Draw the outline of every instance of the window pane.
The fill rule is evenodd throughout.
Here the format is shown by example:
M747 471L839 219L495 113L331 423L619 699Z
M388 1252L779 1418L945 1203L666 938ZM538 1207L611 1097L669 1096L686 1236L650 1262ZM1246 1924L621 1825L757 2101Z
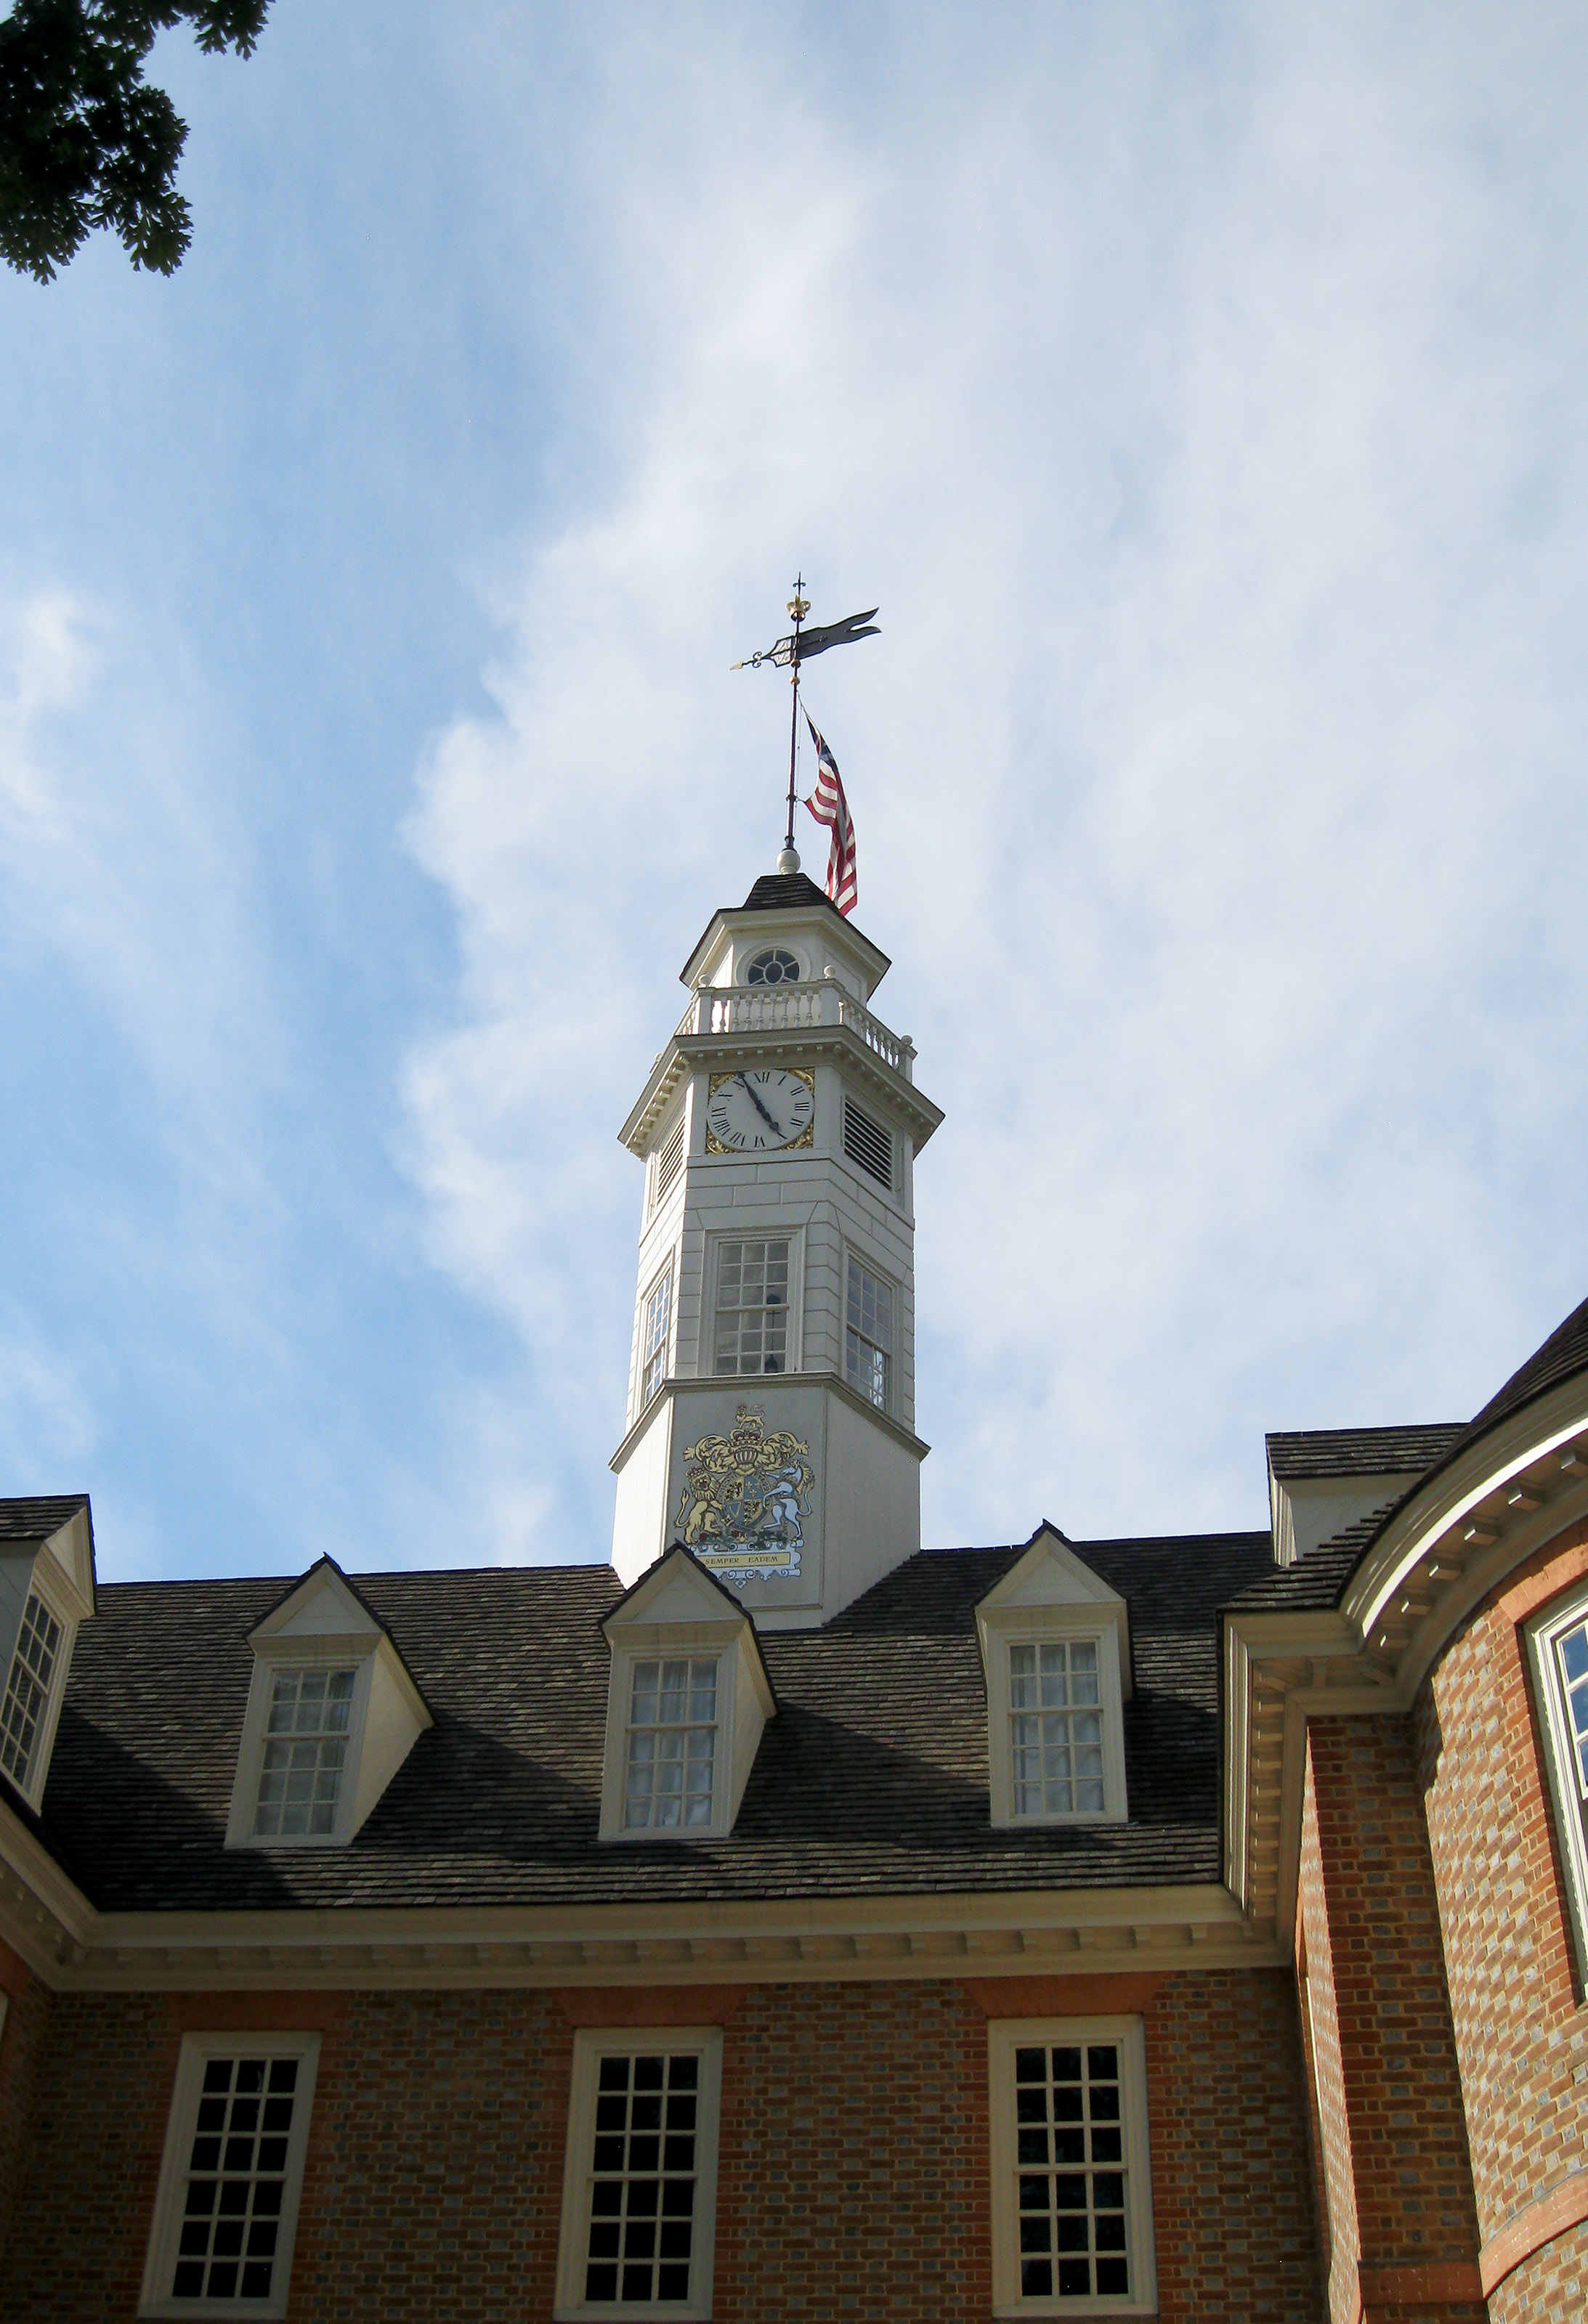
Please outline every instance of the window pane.
M231 2057L207 2061L181 2211L182 2215L171 2285L172 2298L249 2302L271 2297L291 2132L295 2124L297 2061ZM272 2136L258 2136L268 2067L271 2095L263 2103Z
M882 1279L874 1276L851 1253L847 1268L845 1322L845 1373L850 1384L881 1409L889 1408L892 1352L893 1288Z
M728 1241L718 1246L716 1307L713 1364L718 1376L776 1374L787 1370L789 1273L789 1244L787 1238Z
M60 1644L60 1627L36 1594L30 1594L26 1602L4 1702L0 1706L0 1764L21 1787L28 1781L44 1719Z
M1113 2043L1085 2048L1022 2048L1016 2052L1017 2175L1013 2192L1022 2296L1083 2300L1129 2295L1131 2275L1126 2173L1121 2167L1119 2051ZM1052 2168L1034 2169L1050 2136Z
M708 1828L712 1819L715 1774L716 1658L677 1658L636 1662L632 1673L623 1816L625 1831Z
M1012 1644L1009 1647L1011 1761L1016 1816L1054 1816L1105 1813L1103 1718L1100 1703L1099 1646L1095 1640Z
M276 1671L273 1677L254 1828L256 1835L267 1837L325 1836L335 1831L345 1761L355 1672L319 1669Z
M653 1289L647 1303L642 1344L642 1402L648 1404L666 1379L670 1332L671 1265Z
M688 2301L695 2254L696 2142L693 2136L658 2136L662 2107L680 2102L661 2093L683 2088L685 2068L688 2088L695 2086L698 2060L648 2054L601 2060L598 2083L603 2093L591 2153L590 2198L585 2276L586 2300L643 2305Z

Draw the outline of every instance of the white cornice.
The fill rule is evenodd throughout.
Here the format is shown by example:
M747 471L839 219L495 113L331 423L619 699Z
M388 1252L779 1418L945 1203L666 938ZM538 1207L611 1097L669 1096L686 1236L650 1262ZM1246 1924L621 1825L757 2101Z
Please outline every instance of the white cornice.
M48 1984L63 1990L446 1987L790 1982L1274 1967L1285 1959L1271 1932L1245 1920L1222 1886L1129 1888L594 1908L274 1911L90 1915L88 1925L29 1954ZM0 1903L0 1932L14 1942L10 1890Z
M807 1064L821 1058L840 1062L851 1079L864 1086L899 1118L919 1152L945 1118L942 1111L910 1082L874 1053L850 1024L840 1023L729 1033L675 1035L655 1059L645 1085L619 1133L620 1140L639 1157L647 1154L652 1135L679 1083L691 1072L703 1069L733 1071L771 1059Z
M1353 1574L1341 1607L1365 1640L1374 1633L1411 1570L1478 1514L1499 1516L1490 1506L1502 1489L1588 1431L1588 1373L1568 1380L1501 1421L1469 1445L1399 1510ZM1541 1476L1550 1510L1557 1513L1564 1496ZM1463 1563L1470 1562L1471 1545L1465 1546ZM1514 1530L1508 1518L1501 1531Z
M1588 1375L1564 1383L1483 1433L1397 1511L1349 1579L1339 1609L1244 1612L1225 1616L1223 1674L1226 1711L1224 1798L1224 1875L1233 1892L1259 1920L1271 1918L1282 1940L1291 1933L1297 1882L1306 1720L1310 1715L1406 1714L1440 1653L1476 1606L1526 1559L1588 1514Z
M932 1448L896 1418L882 1411L836 1371L824 1368L806 1370L788 1371L777 1376L780 1387L809 1384L827 1390L923 1462ZM736 1382L710 1375L701 1378L670 1378L663 1382L608 1461L614 1473L622 1471L638 1440L656 1423L674 1397L722 1393L725 1386L732 1388ZM753 1382L753 1375L736 1381L740 1389Z

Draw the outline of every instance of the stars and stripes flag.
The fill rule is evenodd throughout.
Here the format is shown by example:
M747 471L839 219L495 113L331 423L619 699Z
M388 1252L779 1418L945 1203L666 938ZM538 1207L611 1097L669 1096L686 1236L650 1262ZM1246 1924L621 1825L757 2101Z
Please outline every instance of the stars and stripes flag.
M838 768L827 745L807 712L807 722L817 757L817 779L813 791L806 803L815 820L830 827L831 837L825 891L842 915L854 911L857 899L855 836Z

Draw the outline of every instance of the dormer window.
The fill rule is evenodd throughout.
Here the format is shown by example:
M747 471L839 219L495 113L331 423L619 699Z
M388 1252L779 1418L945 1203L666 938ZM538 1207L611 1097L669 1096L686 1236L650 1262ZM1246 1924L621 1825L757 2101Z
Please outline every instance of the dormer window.
M1051 1818L1105 1812L1105 1789L1098 1639L1075 1639L1012 1644L1010 1647L1010 1735L1015 1816Z
M329 1835L335 1829L345 1767L356 1672L353 1669L286 1669L274 1672L254 1823L255 1836L269 1838Z
M244 1719L226 1832L227 1847L346 1846L373 1811L420 1735L434 1722L387 1630L332 1561L323 1558L250 1633L254 1665Z
M771 947L759 953L749 962L744 980L750 986L774 986L799 982L800 964L791 953L782 947Z
M609 1841L723 1838L731 1831L764 1726L777 1710L750 1617L730 1591L677 1543L632 1588L601 1622L612 1655L599 1837Z
M712 1819L716 1735L717 1657L640 1660L633 1666L624 1803L624 1828L629 1831L709 1828Z
M52 1684L60 1660L62 1634L60 1624L35 1591L27 1599L0 1717L0 1766L25 1794L35 1766L48 1712Z
M78 1624L94 1613L94 1554L90 1513L86 1497L0 1501L0 1774L34 1811L42 1804Z
M991 1821L1000 1827L1124 1821L1127 1815L1122 1716L1130 1684L1129 1611L1125 1602L1054 1528L1046 1526L975 1612L988 1692Z

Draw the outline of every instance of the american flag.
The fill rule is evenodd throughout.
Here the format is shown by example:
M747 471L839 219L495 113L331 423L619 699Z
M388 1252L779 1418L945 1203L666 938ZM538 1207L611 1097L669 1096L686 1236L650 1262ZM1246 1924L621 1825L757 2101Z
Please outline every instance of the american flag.
M817 758L817 779L812 794L806 803L814 818L832 830L825 891L841 914L852 913L857 899L855 836L838 769L827 745L807 712L807 721Z

